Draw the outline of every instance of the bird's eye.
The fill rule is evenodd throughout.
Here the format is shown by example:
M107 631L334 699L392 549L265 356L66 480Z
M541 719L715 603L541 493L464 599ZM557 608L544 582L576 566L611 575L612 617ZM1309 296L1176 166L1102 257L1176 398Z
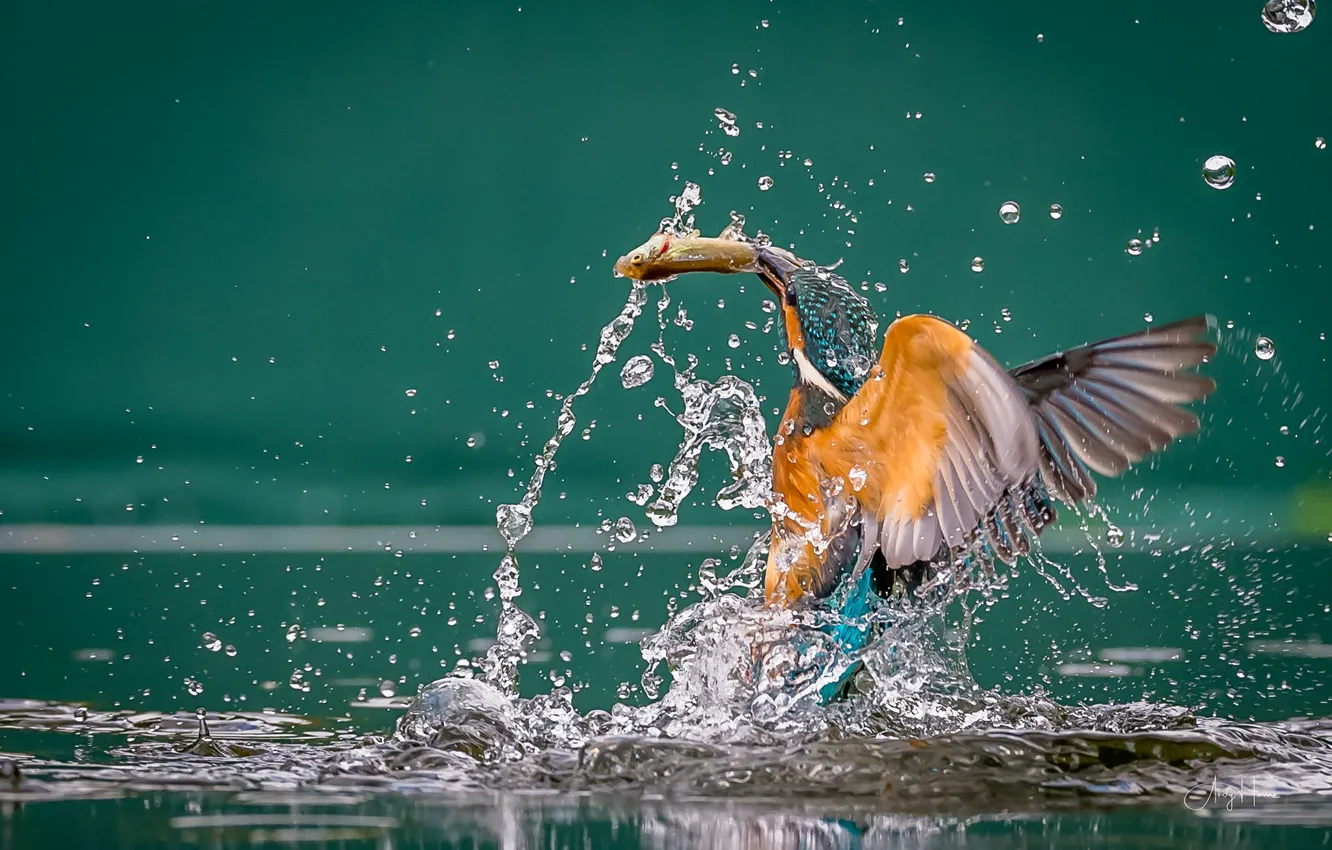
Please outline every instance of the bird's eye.
M637 265L642 263L644 259L643 253L637 253L632 255L630 259L630 263Z

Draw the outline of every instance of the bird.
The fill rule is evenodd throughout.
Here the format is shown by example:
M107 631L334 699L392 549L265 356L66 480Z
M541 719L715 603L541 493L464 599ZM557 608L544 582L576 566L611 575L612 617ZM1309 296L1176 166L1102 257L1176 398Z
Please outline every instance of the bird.
M866 297L833 271L773 245L727 236L712 238L661 231L615 263L615 273L641 281L663 281L690 272L756 273L777 300L793 384L773 442L772 523L764 586L765 605L783 609L837 597L847 619L868 612L877 600L916 592L947 566L1010 564L1031 552L1032 541L1056 521L1058 503L1074 509L1096 496L1097 476L1114 477L1200 427L1198 415L1185 406L1213 393L1216 381L1196 371L1217 349L1206 337L1215 321L1203 314L1068 349L1008 370L956 324L930 314L905 315L890 322L880 340L878 315ZM859 650L867 639L864 629L847 626L833 629L844 649ZM844 691L851 669L824 695L831 699Z

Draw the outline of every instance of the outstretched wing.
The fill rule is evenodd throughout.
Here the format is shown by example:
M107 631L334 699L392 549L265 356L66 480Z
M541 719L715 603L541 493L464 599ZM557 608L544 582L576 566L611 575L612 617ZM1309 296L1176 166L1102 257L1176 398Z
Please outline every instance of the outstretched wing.
M1177 405L1202 399L1216 388L1213 379L1185 369L1197 366L1217 350L1213 343L1198 339L1208 328L1206 317L1195 317L1055 354L1014 369L1011 374L1032 407L1041 443L1041 475L1051 494L1071 505L1095 496L1096 484L1089 471L1116 477L1149 453L1161 450L1174 439L1196 431L1200 423L1195 414Z
M864 385L839 414L819 455L827 475L865 483L856 495L864 509L866 543L876 538L890 568L934 558L943 546L957 550L979 537L1005 562L1028 551L1030 538L1055 519L1045 491L1072 504L1096 492L1089 470L1116 476L1144 455L1197 428L1197 417L1177 405L1203 397L1215 386L1209 379L1182 370L1199 363L1216 348L1196 338L1207 326L1204 318L1193 319L1079 348L1007 372L965 334L942 319L920 315L901 318L888 329L879 363ZM873 555L873 545L864 545L861 560Z

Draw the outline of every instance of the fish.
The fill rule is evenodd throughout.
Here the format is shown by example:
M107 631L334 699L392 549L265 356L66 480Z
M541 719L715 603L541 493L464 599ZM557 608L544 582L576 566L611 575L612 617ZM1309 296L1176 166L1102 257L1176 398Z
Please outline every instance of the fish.
M640 246L620 257L613 266L618 275L642 282L666 281L678 275L691 272L744 273L761 273L760 258L763 249L751 242L721 237L702 237L697 230L685 236L662 232L656 233Z

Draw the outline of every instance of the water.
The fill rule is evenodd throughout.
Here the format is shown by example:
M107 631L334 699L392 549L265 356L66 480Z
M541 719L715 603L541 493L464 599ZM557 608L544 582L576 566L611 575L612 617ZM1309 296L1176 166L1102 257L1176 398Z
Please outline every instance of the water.
M734 846L734 841L804 842L809 846L945 845L980 836L1002 821L1012 842L1134 828L1191 841L1300 841L1295 824L1332 825L1332 720L1252 722L1208 715L1206 701L1224 713L1236 692L1221 683L1231 675L1256 675L1230 666L1235 646L1126 645L1053 659L1063 681L1136 679L1186 660L1225 657L1197 701L1060 702L1036 687L981 686L967 655L990 608L1033 595L1014 589L1028 569L1058 589L1067 605L1105 605L1062 560L1045 552L1007 574L945 574L937 595L873 611L860 625L882 627L883 638L850 655L817 628L834 621L827 610L772 611L761 601L767 537L761 529L726 558L700 557L692 583L669 598L666 623L642 636L639 684L622 687L609 709L579 707L563 672L538 688L518 687L545 637L538 618L526 610L518 554L563 441L576 427L573 404L617 357L648 301L648 288L631 285L624 308L602 331L589 378L559 404L555 433L542 445L520 501L496 510L506 547L492 576L499 607L493 634L480 659L461 658L452 671L404 699L395 680L384 678L346 705L355 711L392 711L395 719L213 710L171 714L22 700L0 703L0 740L9 756L0 803L19 805L25 834L61 826L42 817L40 803L75 800L89 814L129 804L154 840L231 844L294 841L388 846L447 835L512 847L546 843L551 836L612 836L624 846ZM709 500L721 509L770 512L771 458L764 403L753 385L732 373L704 379L658 336L651 351L671 372L682 436L674 459L647 469L653 483L635 497L654 530L672 528L697 487L705 448L723 455L730 480ZM1282 559L1236 550L1231 530L1198 549L1153 532L1141 546L1165 552L1155 565L1190 567L1181 581L1259 605L1245 585L1290 569ZM1271 340L1228 328L1222 351L1231 356L1252 352L1261 365L1253 376L1230 387L1280 385L1282 417L1297 409L1303 392L1279 373ZM1141 544L1107 519L1101 531L1084 521L1072 551L1095 554L1105 585L1116 590L1095 536L1116 552ZM1256 640L1247 647L1251 655L1325 659L1324 643ZM821 706L820 688L853 662L862 664L850 702ZM690 229L702 194L687 183L664 229ZM630 516L604 523L614 546L640 546L645 535ZM1298 673L1265 666L1270 696L1307 687ZM620 371L626 389L655 366L639 354ZM321 670L292 670L290 688L307 693ZM282 634L287 645L329 633L292 624ZM656 305L659 335L667 329L673 299L662 289ZM1318 411L1297 418L1301 431L1315 440L1324 418ZM207 631L201 649L217 655L223 638ZM1315 586L1321 565L1312 563L1302 586ZM206 699L202 684L190 679L189 694ZM735 215L731 235L746 239Z
M1039 560L993 578L973 577L938 608L893 612L889 640L852 659L819 637L820 612L774 617L759 602L767 513L769 428L786 388L758 368L758 360L785 364L758 333L739 331L739 321L773 319L752 308L759 283L707 294L684 281L667 291L628 287L625 309L603 331L588 378L571 396L556 396L551 423L506 436L461 420L465 463L484 464L500 487L477 486L450 458L423 450L450 439L451 420L393 445L392 462L411 451L430 478L421 486L431 510L405 518L400 504L373 515L416 524L423 537L454 510L491 512L501 532L486 537L494 551L463 556L412 548L404 533L369 531L378 552L256 553L229 543L236 556L203 548L168 553L5 560L14 692L64 695L65 701L0 704L0 749L21 767L0 763L0 846L104 846L113 836L139 845L239 846L263 842L314 846L1031 846L1119 841L1128 846L1298 846L1325 843L1329 734L1326 719L1275 719L1325 713L1327 663L1325 444L1319 405L1326 403L1289 382L1287 367L1318 369L1318 309L1283 318L1279 297L1282 269L1304 281L1315 264L1296 253L1294 233L1325 227L1317 200L1306 208L1272 184L1281 170L1264 169L1261 151L1245 150L1245 180L1265 181L1261 241L1281 237L1272 262L1243 263L1226 253L1244 240L1216 237L1252 196L1200 192L1220 217L1173 204L1158 188L1196 179L1196 156L1228 143L1207 128L1247 126L1308 156L1308 139L1325 129L1303 123L1288 135L1277 126L1282 98L1299 94L1257 85L1257 111L1242 81L1312 77L1293 50L1314 36L1268 38L1251 8L1216 27L1194 28L1229 35L1247 29L1280 53L1276 69L1254 66L1259 51L1246 42L1222 45L1214 59L1243 70L1228 98L1202 103L1187 93L1205 91L1216 70L1166 32L1161 50L1183 78L1160 74L1151 48L1132 45L1145 65L1128 91L1143 85L1181 108L1152 117L1168 130L1138 150L1124 144L1125 133L1062 137L1039 116L1068 110L1012 110L989 70L1005 61L1002 51L977 64L985 84L968 90L966 64L922 38L913 63L945 62L916 81L949 80L950 123L944 109L904 125L919 138L859 122L875 115L834 103L845 79L813 84L821 67L847 73L818 52L767 44L752 64L786 65L818 102L803 105L780 93L780 111L757 100L736 105L750 118L799 129L809 114L834 115L833 145L749 127L735 150L716 150L735 178L788 167L779 192L754 194L754 183L727 203L750 211L750 219L822 253L858 238L847 264L871 280L900 252L899 269L920 286L874 287L886 319L895 309L967 312L1034 355L1083 338L1095 321L1124 321L1126 331L1149 307L1162 322L1177 308L1226 310L1281 338L1283 364L1268 337L1232 335L1217 368L1231 369L1197 446L1181 446L1104 497L1110 515L1068 516L1066 535L1051 533ZM509 111L542 132L506 132L506 138L541 138L534 160L507 161L525 179L494 182L504 175L484 155L499 144L452 150L446 143L461 136L451 124L422 133L421 116L470 114L467 103L443 111L431 98L391 126L397 138L446 140L423 162L467 163L481 187L467 193L466 215L445 228L415 194L395 198L411 214L387 217L387 227L350 227L369 262L340 262L364 276L366 267L395 274L395 288L428 242L420 234L466 232L468 218L509 242L502 250L474 233L451 243L416 305L388 308L390 351L416 336L402 319L443 295L463 340L493 334L486 344L425 370L394 362L388 374L340 381L337 389L383 385L395 404L517 409L581 340L560 329L570 316L614 314L620 285L583 272L552 277L541 267L566 261L534 235L580 251L611 231L619 210L614 205L674 193L675 214L662 225L675 234L693 229L699 186L685 180L695 139L672 138L677 125L700 122L712 140L740 131L737 118L721 109L715 128L699 116L671 115L653 85L626 93L614 87L647 67L659 83L662 67L618 56L621 75L586 74L612 95L556 133L540 121L552 92L496 77L512 99L532 89L537 100ZM1065 196L1092 233L1085 248L1062 228L1025 233L1067 253L1045 267L1034 243L1009 256L980 239L992 219L995 188L1031 175L1030 189ZM571 193L578 167L547 147L551 138L583 138L597 169L613 168L609 131L629 130L685 164L659 181L638 160L616 172L614 200L576 205L602 176ZM453 185L453 171L420 180L356 174L375 147L388 150L399 169L403 151L353 127L318 125L323 138L356 140L330 160L311 160L311 170L363 183L393 204L393 186ZM1183 270L1164 268L1167 256L1097 276L1125 221L1169 220ZM720 356L693 358L673 338L620 368L620 377L586 398L601 369L619 361L644 306L658 296L659 329L696 331L689 343ZM264 434L264 454L294 438L353 446L344 458L364 447L331 422L352 409L381 410L382 398L283 419L280 435ZM121 461L168 445L165 421L151 422L136 394L113 388L103 405L118 417L134 406L132 448ZM866 672L857 679L858 701L829 708L816 705L821 671L861 660ZM384 51L411 74L393 88L408 106L426 68L449 61L443 48ZM564 442L611 409L658 415L639 425L628 415L611 424L633 450L617 455L601 440ZM353 120L381 98L340 81L331 108L316 112ZM310 482L312 513L355 498L354 472L336 462L339 475L319 502L318 481ZM471 281L541 281L521 293L540 305L540 322L524 323L519 303ZM1091 44L1124 44L1149 28L1113 16L1094 21ZM1080 175L1094 162L1103 173L1144 175L1130 191L1110 192ZM577 523L601 550L571 552L547 524ZM1030 133L967 147L988 103L993 129ZM225 386L230 396L254 403L254 386L199 380L197 375L167 376L179 385ZM773 13L771 37L819 24L815 17ZM964 251L984 253L992 262L991 274L957 278ZM476 305L457 307L475 291L506 308L491 328ZM58 465L19 485L26 499L61 481ZM1198 285L1163 301L1146 272ZM538 347L496 350L511 326L537 335ZM1045 52L1069 49L1078 15L1051 34ZM324 372L358 376L361 365L310 354ZM1096 99L1111 125L1129 127L1135 115L1115 115L1118 97ZM729 526L701 534L691 523L722 509ZM1239 501L1206 501L1218 478L1241 492ZM926 191L917 177L927 162L950 178ZM372 421L374 440L405 430L403 420ZM189 79L152 108L187 93L220 88ZM470 394L465 386L468 359L484 374L485 387ZM247 122L214 126L194 111L186 122L212 135ZM306 258L315 269L337 263L317 241ZM1236 176L1226 157L1209 185L1226 188ZM487 61L484 44L456 45L467 62ZM1027 51L1038 20L1013 19ZM1088 265L1089 282L1072 290L1058 282ZM124 495L141 516L154 491ZM358 300L356 331L380 302ZM666 449L641 438L645 429L670 434ZM82 465L86 456L61 438L51 442ZM717 23L723 51L746 50ZM939 225L958 217L981 241ZM179 456L165 466L201 486ZM95 361L105 338L70 355ZM304 479L275 501L307 498ZM447 287L438 268L485 258L450 275ZM495 262L521 244L526 263ZM951 206L946 217L930 214L925 198ZM293 266L255 251L261 268ZM804 149L771 162L778 143ZM367 502L348 507L346 517L365 520ZM280 108L264 119L290 134ZM897 51L868 40L876 61ZM568 198L559 216L549 216L551 197ZM1110 51L1110 66L1122 72L1123 49ZM163 186L136 194L158 205ZM909 98L939 101L924 84ZM204 156L208 168L225 168L231 159ZM245 495L274 491L246 479ZM309 109L289 110L300 122L315 120ZM126 206L126 221L144 218L142 208ZM865 477L853 470L845 486L858 489ZM519 212L543 210L539 228ZM620 393L646 384L661 367L651 391ZM290 386L293 407L311 404ZM1261 484L1272 471L1283 476L1275 487ZM156 339L161 328L124 336ZM280 300L282 287L254 288ZM1016 153L997 164L992 148ZM254 146L228 137L229 151ZM769 192L772 176L759 177L759 192ZM255 163L236 157L243 177ZM997 115L1027 115L1022 121L994 120ZM1020 153L1035 149L1038 159L1023 162Z
M654 366L651 358L645 355L638 355L627 360L621 372L621 378L622 384L626 389L630 389L641 386L652 379L654 372Z
M1313 22L1316 12L1316 0L1267 0L1262 9L1261 16L1263 23L1269 31L1276 33L1292 33L1302 31Z
M1233 185L1236 172L1235 161L1229 157L1217 154L1208 158L1203 165L1203 176L1208 185L1220 190L1226 189Z
M999 217L1004 224L1014 224L1019 221L1021 212L1019 203L1013 201L1006 201L999 207Z

